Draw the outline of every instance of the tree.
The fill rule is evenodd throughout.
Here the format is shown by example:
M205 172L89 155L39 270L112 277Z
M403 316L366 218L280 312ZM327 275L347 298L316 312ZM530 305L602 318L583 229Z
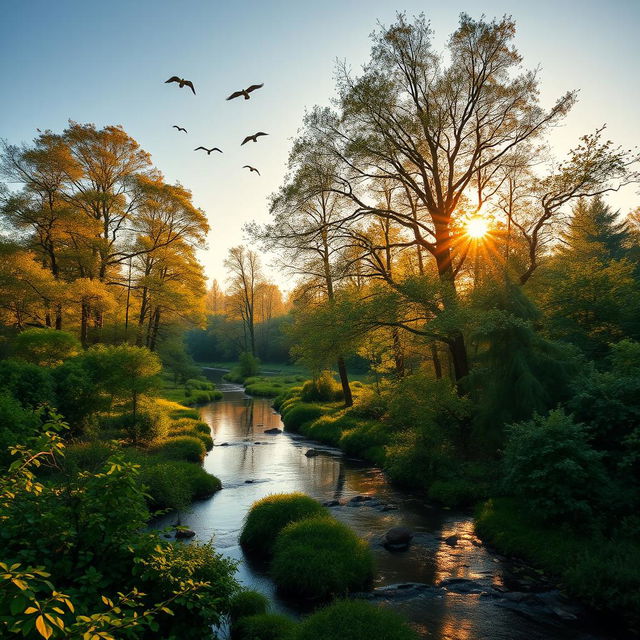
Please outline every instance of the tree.
M251 355L256 356L255 326L256 320L256 295L262 280L261 267L257 253L242 246L237 246L229 250L225 265L230 274L228 293L230 311L243 321L244 335L244 346L246 351L250 351Z
M338 111L316 108L307 117L299 144L314 147L335 166L333 191L351 201L350 221L373 215L387 217L410 232L410 243L421 247L433 260L443 287L449 290L443 311L454 311L459 302L458 276L467 256L458 220L470 211L478 211L495 189L516 150L529 148L566 115L576 100L573 91L561 96L549 111L539 106L537 72L519 72L521 58L512 44L516 27L510 17L495 21L475 20L464 14L448 43L448 64L431 47L432 31L422 16L411 23L400 13L395 24L374 34L371 58L360 77L353 77L344 64L338 68ZM563 205L575 196L603 192L637 178L629 169L638 157L600 141L600 132L583 138L581 145L545 180L538 181L541 190L535 195L538 211L531 228L523 231L530 243L532 261L522 277L525 282L537 266L538 236ZM457 381L466 376L469 370L466 346L461 328L452 327L447 340ZM397 187L397 192L406 196L381 207L370 185L382 179Z

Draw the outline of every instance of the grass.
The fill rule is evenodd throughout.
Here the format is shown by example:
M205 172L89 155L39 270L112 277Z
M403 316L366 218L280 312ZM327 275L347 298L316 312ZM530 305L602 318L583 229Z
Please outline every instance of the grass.
M325 640L418 640L417 634L410 629L406 623L398 614L367 602L355 600L343 600L334 603L316 612L301 622L295 634L295 640L317 640L321 638Z
M345 595L350 592L364 590L371 584L374 573L373 556L366 541L359 538L350 528L331 517L325 516L305 519L287 525L277 536L270 573L278 588L284 592L312 599L325 600L332 597Z
M264 614L268 612L269 606L269 599L263 594L253 590L243 590L231 598L229 609L229 617L232 625L241 618L249 616Z
M232 640L287 640L292 639L292 635L296 626L295 622L282 614L264 613L241 618L232 628Z
M176 383L171 375L165 373L161 377L161 385L158 392L161 398L186 406L195 406L205 404L222 398L223 394L215 388L215 384L207 380L203 377L196 379L192 379L188 380L183 384Z
M302 493L272 494L254 503L247 515L240 537L240 543L246 551L257 555L268 556L272 553L276 538L282 529L289 524L305 518L326 514L326 510L316 501Z

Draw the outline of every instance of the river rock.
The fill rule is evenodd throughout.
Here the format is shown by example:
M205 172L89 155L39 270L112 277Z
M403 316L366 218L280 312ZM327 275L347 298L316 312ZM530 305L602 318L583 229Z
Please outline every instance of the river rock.
M319 452L317 450L313 449L308 449L305 453L304 455L309 458L318 456L319 454Z
M356 495L350 499L347 503L348 506L357 507L361 506L365 503L370 503L375 500L373 496L365 495Z
M444 538L444 542L448 545L452 547L455 547L459 539L457 535L454 534Z
M474 580L463 578L453 578L447 578L441 581L437 586L444 588L448 591L462 594L481 593L487 591L486 587Z
M223 442L225 443L222 443L216 446L229 446L229 443L227 442Z
M322 506L328 507L332 507L339 506L340 504L339 500L335 499L331 500L329 500L322 503Z
M386 548L390 550L404 550L408 549L412 539L413 539L413 532L406 527L402 526L394 527L388 530L384 536L383 543Z
M274 435L281 434L282 432L282 430L274 427L275 428L272 428L265 430L264 431L265 434Z
M176 539L188 539L193 537L196 535L194 531L189 529L177 529L175 535Z
M247 484L251 484L255 481L251 479L248 479L244 481Z

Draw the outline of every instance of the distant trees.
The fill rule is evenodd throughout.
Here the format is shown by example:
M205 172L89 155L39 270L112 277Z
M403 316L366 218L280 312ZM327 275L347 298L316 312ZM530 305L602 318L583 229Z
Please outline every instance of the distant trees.
M0 250L0 280L7 283L0 296L0 308L7 322L21 329L30 324L60 329L67 324L77 327L82 344L98 340L105 332L105 317L111 321L110 336L134 340L154 350L163 327L172 324L183 325L201 321L204 278L194 252L204 244L208 226L204 213L192 204L190 192L180 185L167 185L159 171L152 166L150 156L120 127L108 126L103 128L71 122L62 133L42 132L30 145L16 146L1 144L0 175L19 189L0 191L0 221L5 237L11 232L11 241L3 240ZM129 333L129 324L136 328Z

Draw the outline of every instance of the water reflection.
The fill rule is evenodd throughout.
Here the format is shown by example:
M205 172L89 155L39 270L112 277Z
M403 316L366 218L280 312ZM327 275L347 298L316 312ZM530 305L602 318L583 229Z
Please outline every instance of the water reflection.
M224 400L201 408L201 417L211 426L216 446L205 459L205 468L221 479L224 489L210 499L196 503L182 521L202 540L214 539L218 550L239 562L238 579L243 583L266 594L274 603L275 608L298 616L300 608L279 598L263 567L252 565L246 561L238 544L238 538L245 514L253 502L272 493L302 491L322 501L334 499L344 501L358 494L375 494L383 504L390 504L398 508L387 511L371 506L350 507L345 505L330 509L332 513L369 541L377 562L376 587L412 582L433 585L452 577L476 581L486 589L510 582L509 566L489 553L474 534L470 515L435 509L422 500L390 488L381 471L342 458L338 451L323 448L319 456L308 458L303 453L309 448L319 446L288 434L270 435L263 433L272 427L282 428L280 417L272 409L268 400L248 398L240 388L226 384ZM552 626L505 607L497 606L494 599L471 593L457 593L432 587L423 596L383 602L405 614L423 637L438 640L508 640L579 639L604 640L605 634L595 635L573 625L556 624ZM389 528L400 525L408 527L415 533L414 543L407 552L389 552L379 542Z

